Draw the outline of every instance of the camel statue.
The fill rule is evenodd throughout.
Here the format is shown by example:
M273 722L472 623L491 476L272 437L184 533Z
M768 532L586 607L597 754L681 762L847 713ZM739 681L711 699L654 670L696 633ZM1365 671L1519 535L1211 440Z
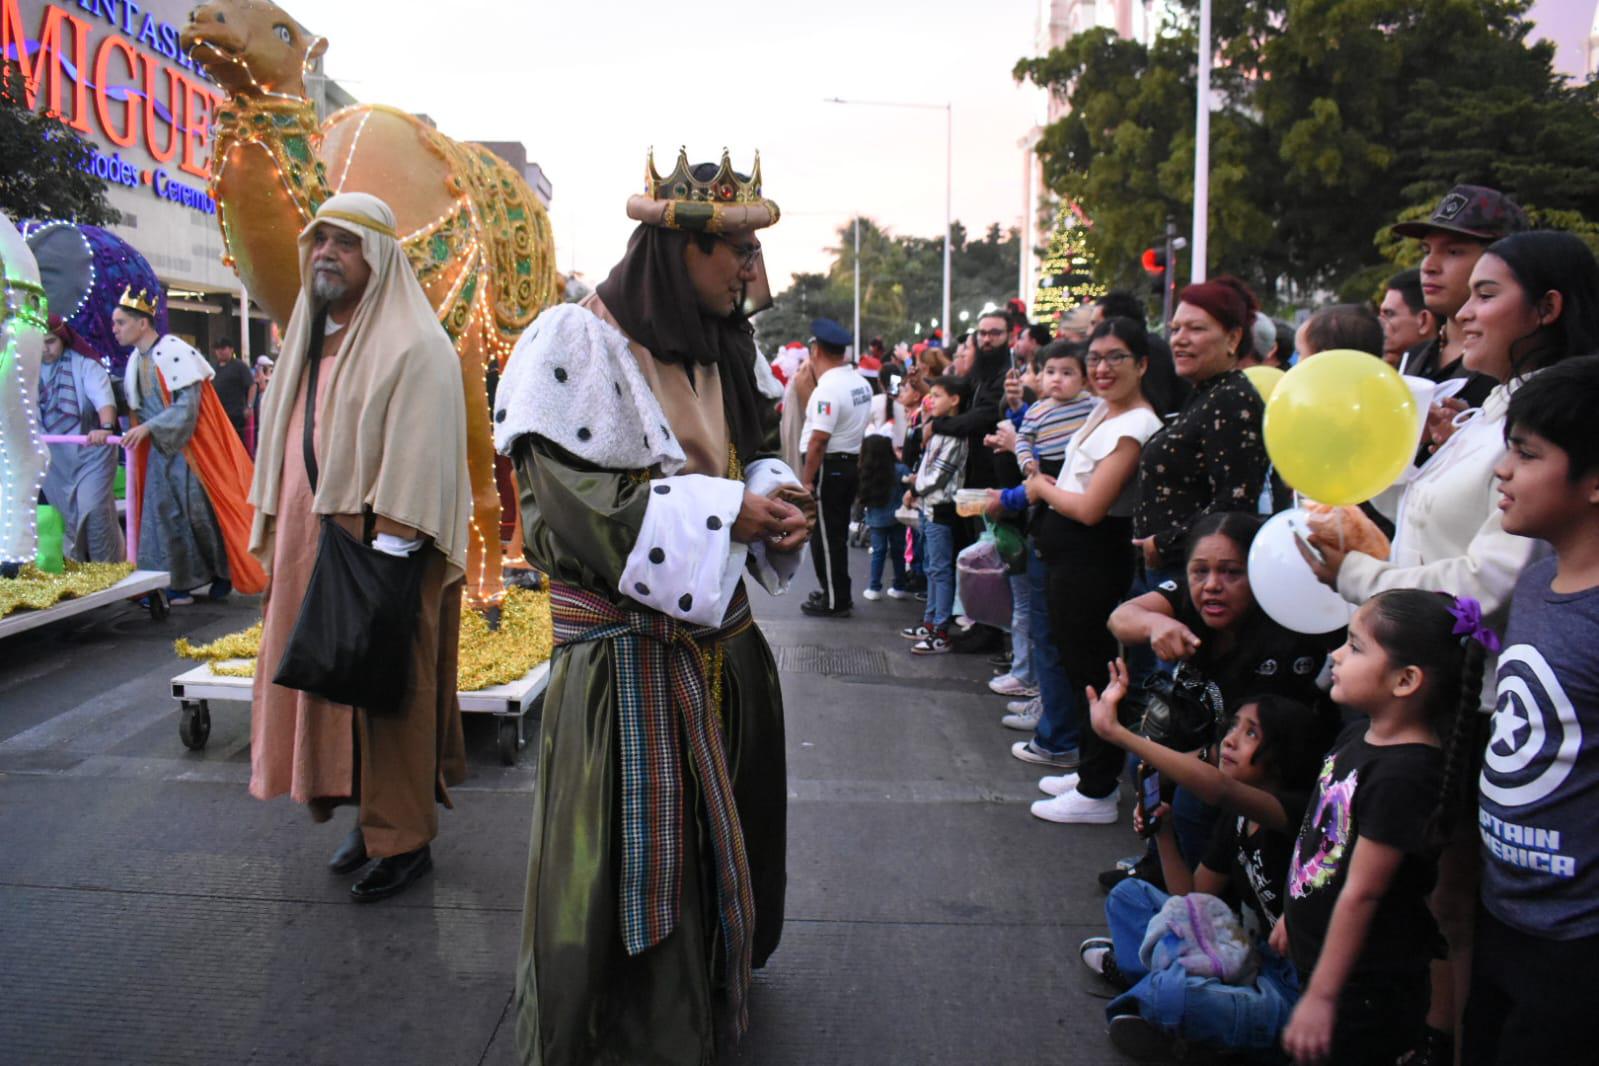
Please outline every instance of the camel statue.
M494 599L501 589L500 498L496 488L485 374L490 359L501 369L521 332L544 307L560 299L552 234L545 208L514 169L481 145L453 141L409 113L379 105L357 104L339 111L320 124L305 89L306 72L328 46L269 0L211 0L196 7L181 35L182 46L229 95L214 116L210 182L226 249L225 260L281 328L286 325L299 290L297 235L325 199L342 191L364 191L384 199L396 213L402 246L460 357L467 407L468 457L474 508L466 593L477 604Z

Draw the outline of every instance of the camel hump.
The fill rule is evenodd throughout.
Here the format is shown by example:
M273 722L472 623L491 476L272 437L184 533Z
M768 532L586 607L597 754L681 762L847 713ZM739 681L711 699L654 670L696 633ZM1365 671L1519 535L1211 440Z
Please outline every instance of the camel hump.
M486 234L485 248L493 268L492 306L500 332L514 340L542 309L559 300L559 280L555 265L553 236L546 208L512 166L480 144L463 142L456 147L468 160L467 183Z
M456 207L461 194L451 179L453 171L446 138L410 114L378 105L360 104L337 111L324 122L320 155L326 170L329 193L365 191L385 201L394 212L401 236L417 232Z
M333 114L324 125L321 153L332 191L366 191L385 199L395 211L407 251L421 276L455 258L462 247L476 244L482 253L488 300L506 350L540 310L560 299L552 233L546 210L519 173L481 144L454 141L411 114L381 105L358 104Z

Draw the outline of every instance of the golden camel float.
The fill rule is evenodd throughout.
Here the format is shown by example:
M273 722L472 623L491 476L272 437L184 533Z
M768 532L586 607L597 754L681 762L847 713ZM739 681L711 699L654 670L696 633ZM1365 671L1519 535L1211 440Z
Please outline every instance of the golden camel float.
M468 566L468 596L477 603L494 598L501 588L500 499L496 486L485 374L490 362L502 368L520 332L561 293L548 216L520 174L482 145L454 141L407 112L369 103L344 108L319 124L305 87L306 74L328 46L269 0L213 0L196 8L182 34L182 46L230 96L214 115L211 183L229 264L280 328L286 325L299 289L297 235L325 199L344 190L377 194L394 209L406 254L460 357L467 407L468 457L473 499L473 533Z

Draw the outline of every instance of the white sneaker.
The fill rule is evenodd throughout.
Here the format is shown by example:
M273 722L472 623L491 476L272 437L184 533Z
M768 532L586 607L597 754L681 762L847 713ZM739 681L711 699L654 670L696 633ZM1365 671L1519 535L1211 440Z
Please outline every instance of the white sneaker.
M861 593L864 599L870 601L877 601L883 599L883 592L868 588Z
M1001 723L1004 727L1021 731L1031 732L1036 730L1042 712L1041 699L1036 698L1026 701L1017 701L1007 704L1009 713L1002 717Z
M1029 809L1035 817L1057 823L1074 824L1114 824L1118 818L1117 802L1114 794L1102 799L1094 799L1083 796L1074 788L1052 799L1035 801Z
M1051 796L1060 796L1075 789L1079 779L1079 775L1074 772L1060 775L1045 776L1038 781L1038 786L1041 791Z
M1025 698L1031 698L1039 695L1036 687L1028 686L1009 673L1004 673L990 680L988 686L992 692L1002 695Z
M907 590L891 586L886 591L888 597L892 599L898 600L911 599L913 594Z

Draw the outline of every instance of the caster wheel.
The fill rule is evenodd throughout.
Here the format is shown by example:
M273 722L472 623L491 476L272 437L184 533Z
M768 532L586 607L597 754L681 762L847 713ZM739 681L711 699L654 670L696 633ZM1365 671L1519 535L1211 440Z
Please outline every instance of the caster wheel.
M200 750L204 748L208 740L211 724L208 706L204 701L197 704L185 703L182 708L179 727L180 738L188 750Z
M498 749L502 764L512 766L517 763L521 744L519 721L513 717L503 717L498 722Z
M167 619L170 613L170 605L164 590L157 590L150 593L149 605L152 621L163 621Z

